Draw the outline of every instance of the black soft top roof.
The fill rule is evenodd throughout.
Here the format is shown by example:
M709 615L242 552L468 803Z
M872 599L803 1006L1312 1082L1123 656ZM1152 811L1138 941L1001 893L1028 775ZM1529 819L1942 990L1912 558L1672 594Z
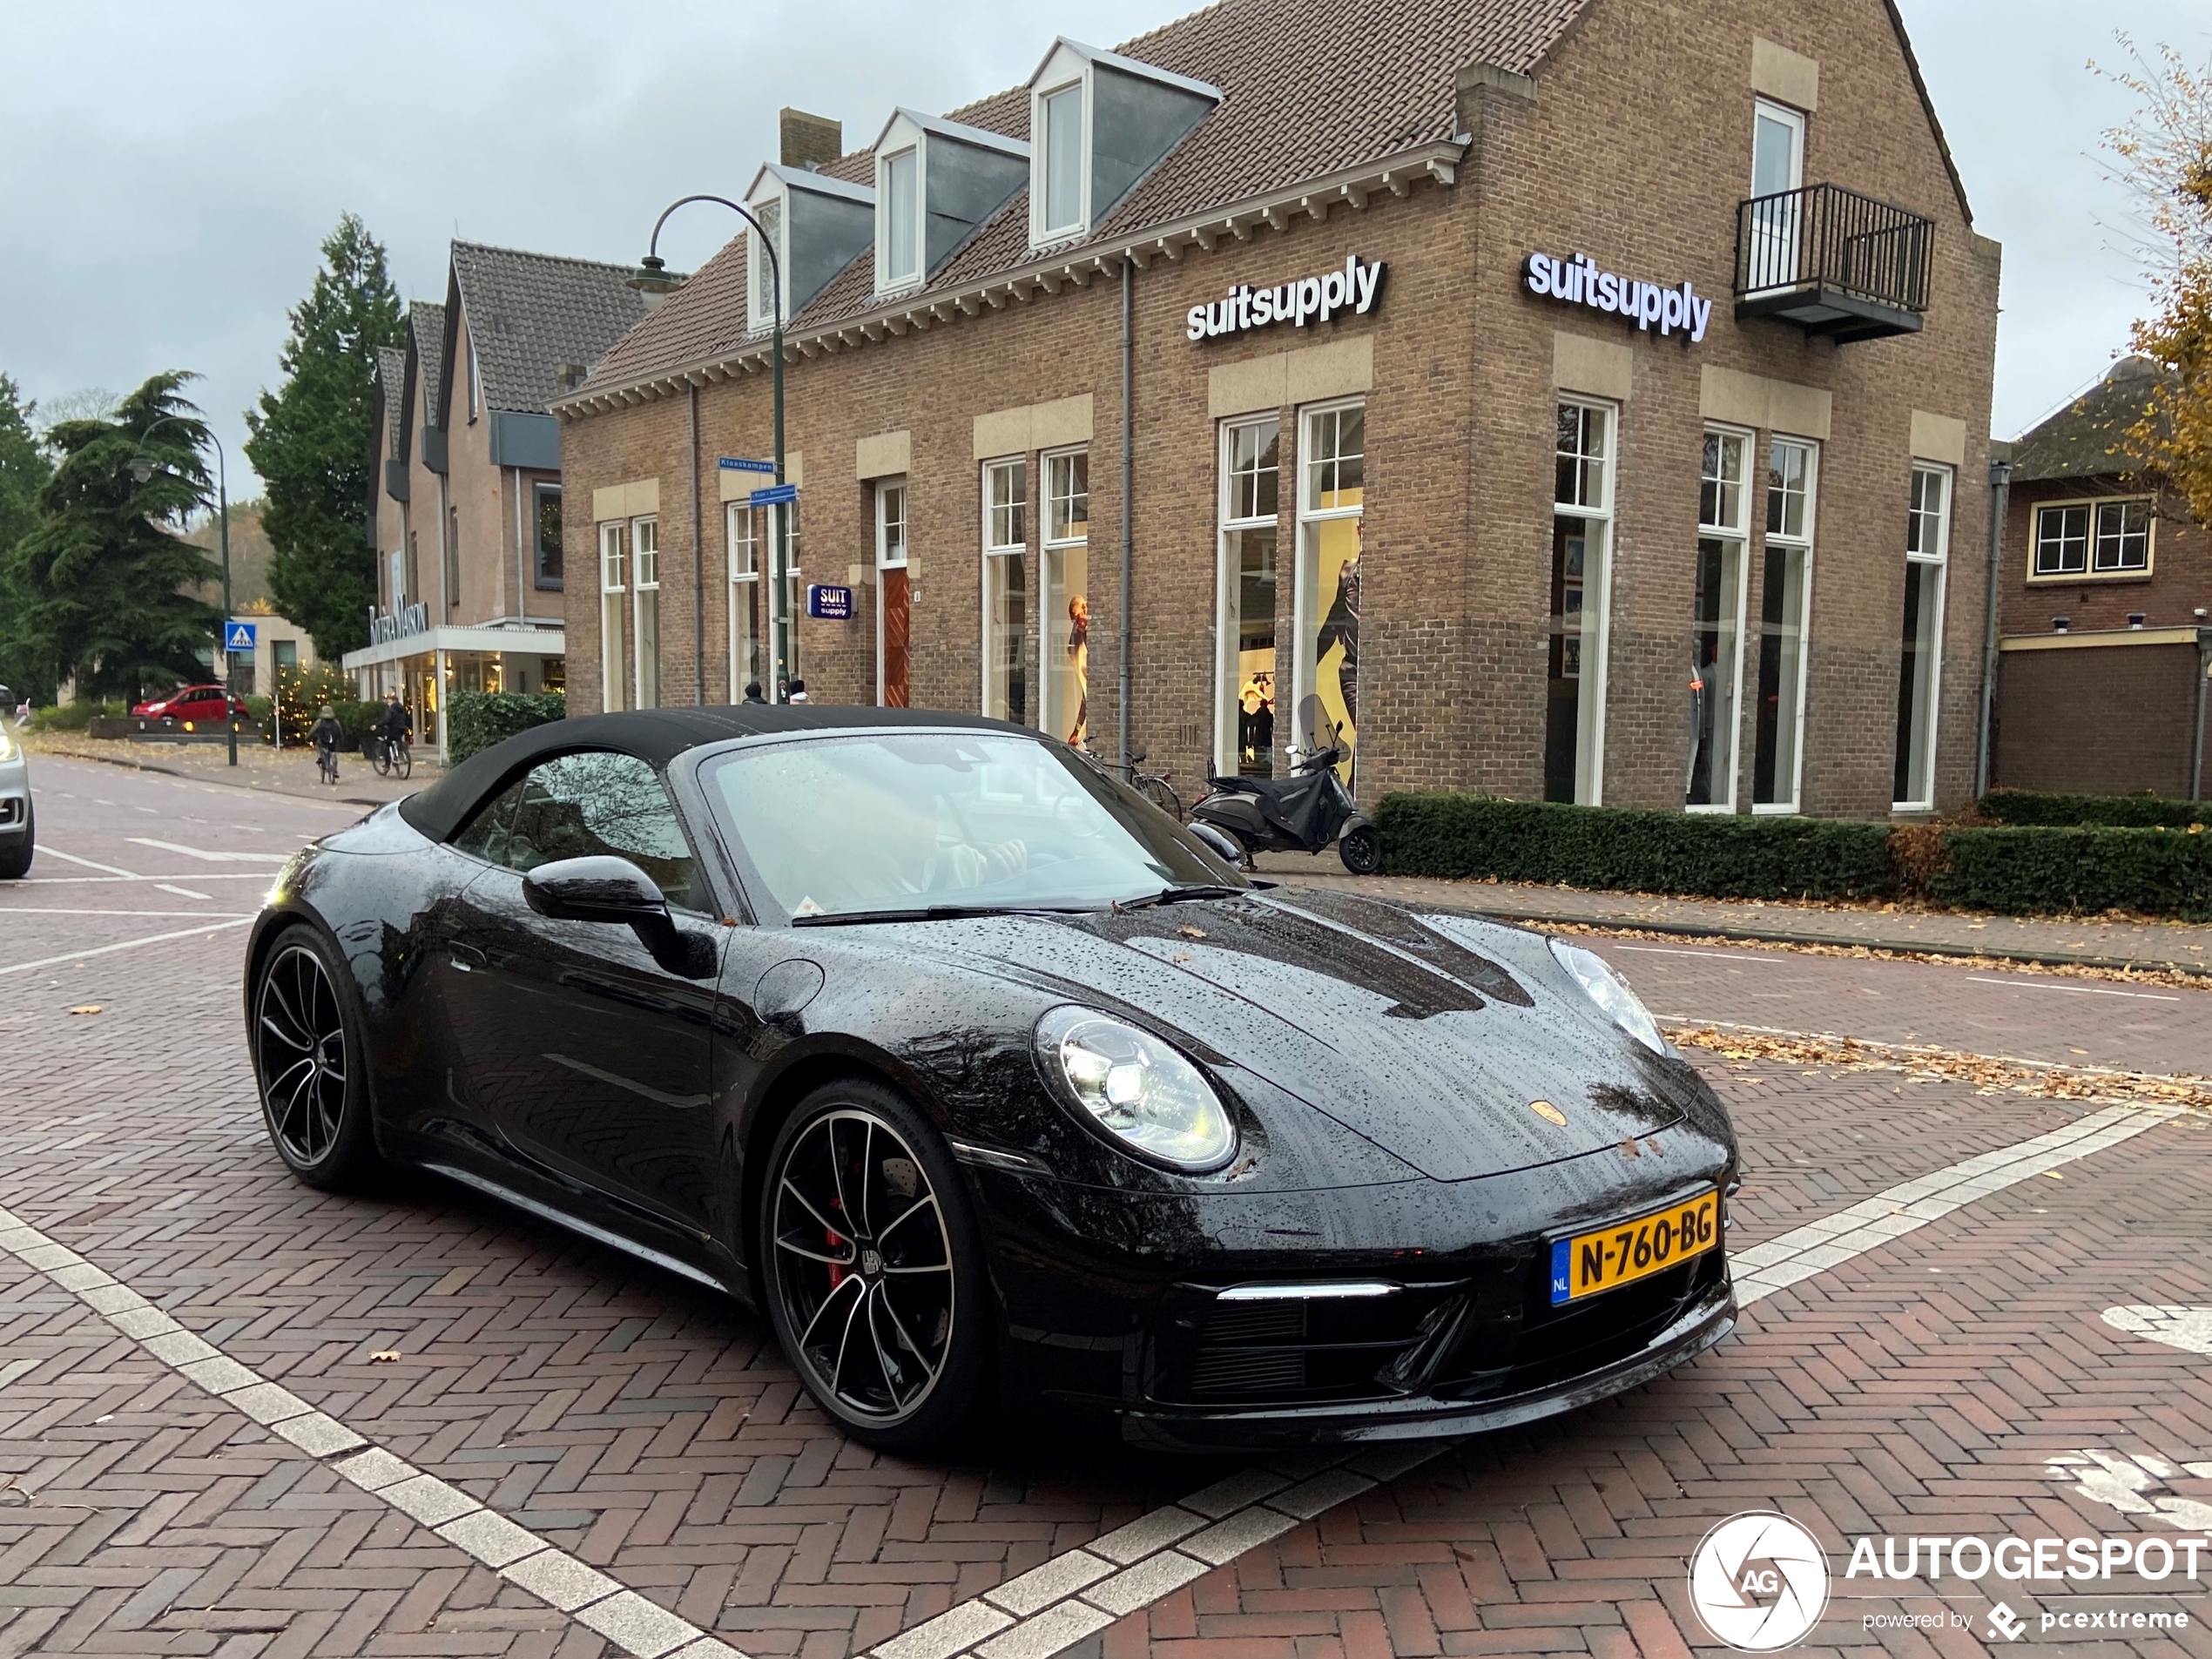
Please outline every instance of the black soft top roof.
M398 811L414 828L442 842L461 826L480 803L518 772L543 757L576 750L612 750L637 756L660 770L687 750L737 738L873 727L965 727L1035 738L1034 730L973 715L935 711L811 704L793 705L747 705L626 711L565 718L529 729L476 753L436 783L401 801Z

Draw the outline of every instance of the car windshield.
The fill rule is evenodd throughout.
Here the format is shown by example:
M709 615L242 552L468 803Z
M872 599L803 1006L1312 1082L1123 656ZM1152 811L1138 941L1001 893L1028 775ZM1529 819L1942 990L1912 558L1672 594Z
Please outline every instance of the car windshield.
M706 791L752 866L767 907L794 920L865 913L960 909L1096 908L1185 886L1246 887L1244 878L1134 792L1062 747L1008 733L889 731L772 743L730 753L705 771Z

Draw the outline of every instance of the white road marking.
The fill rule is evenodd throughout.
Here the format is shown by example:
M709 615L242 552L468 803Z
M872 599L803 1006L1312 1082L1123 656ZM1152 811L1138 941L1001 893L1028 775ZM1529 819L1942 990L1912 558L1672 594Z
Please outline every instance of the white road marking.
M132 873L71 853L48 845L42 844L37 849L37 853L49 857L58 858L71 863L106 873L111 876L136 879Z
M292 855L288 853L270 853L253 851L211 851L155 839L132 837L125 839L132 843L211 862L233 863L246 862L285 861Z
M2175 1494L2168 1482L2183 1474L2200 1479L2212 1479L2212 1462L2187 1462L2178 1467L2161 1458L2148 1453L2131 1454L2085 1447L2081 1452L2052 1457L2045 1466L2047 1477L2079 1494L2123 1514L2148 1515L2182 1531L2212 1531L2212 1504Z
M1711 958L1744 963L1746 958L1743 953L1668 948L1642 947L1629 945L1619 945L1612 948L1622 951L1681 956Z
M1858 1258L1977 1200L2115 1145L2169 1121L2188 1109L2176 1105L2133 1103L2107 1107L2042 1136L1985 1154L1890 1188L1847 1208L1731 1255L1739 1305L1748 1306L1782 1289Z
M119 874L78 878L60 877L26 877L11 885L19 887L36 884L52 885L111 884L118 882L147 882L158 885L165 879L160 875ZM203 882L219 880L268 880L269 873L263 871L252 873L215 872L192 876L192 880Z
M213 922L205 926L83 949L56 956L0 967L0 976L64 964L78 962L90 958L157 943L194 937L246 925L254 918L249 917Z
M2149 1305L2125 1305L2105 1309L2101 1317L2103 1322L2113 1328L2189 1352L2212 1356L2212 1307Z
M226 920L252 921L253 915L235 913L212 913L198 911L155 910L24 906L0 904L0 914L39 914L79 916L133 916L159 919L179 918L195 918L204 921Z
M146 1298L4 1208L0 1208L0 1247L78 1298L109 1325L211 1396L236 1410L531 1594L639 1659L745 1659L742 1654L485 1506L461 1490L374 1445L349 1427L195 1336Z
M158 889L175 895L194 900L211 900L213 896L168 883L155 883Z
M1966 975L1969 981L2005 986L2010 988L2047 991L2081 995L2094 995L2179 1002L2184 999L2177 995L2131 992L2096 988L2049 984L1996 976Z

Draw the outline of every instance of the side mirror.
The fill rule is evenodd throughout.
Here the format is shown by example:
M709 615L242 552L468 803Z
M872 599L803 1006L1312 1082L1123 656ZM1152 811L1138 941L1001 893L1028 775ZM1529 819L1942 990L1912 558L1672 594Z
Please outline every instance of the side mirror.
M628 925L657 962L669 971L689 978L710 978L716 968L713 941L677 928L660 890L637 866L621 857L596 855L549 862L524 873L524 900L535 913L556 920Z
M1211 824L1197 819L1184 826L1188 833L1232 868L1241 867L1244 860L1244 850L1228 833Z

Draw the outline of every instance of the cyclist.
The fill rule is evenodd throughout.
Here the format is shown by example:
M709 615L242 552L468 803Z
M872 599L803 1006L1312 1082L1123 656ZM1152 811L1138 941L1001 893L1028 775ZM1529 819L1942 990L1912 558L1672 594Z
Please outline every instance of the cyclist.
M338 780L337 754L343 733L332 707L326 705L320 708L317 721L311 732L311 738L316 752L318 765L325 782L334 785Z
M380 718L377 730L383 741L388 763L396 765L403 759L411 740L413 718L395 690L388 693L388 703Z

